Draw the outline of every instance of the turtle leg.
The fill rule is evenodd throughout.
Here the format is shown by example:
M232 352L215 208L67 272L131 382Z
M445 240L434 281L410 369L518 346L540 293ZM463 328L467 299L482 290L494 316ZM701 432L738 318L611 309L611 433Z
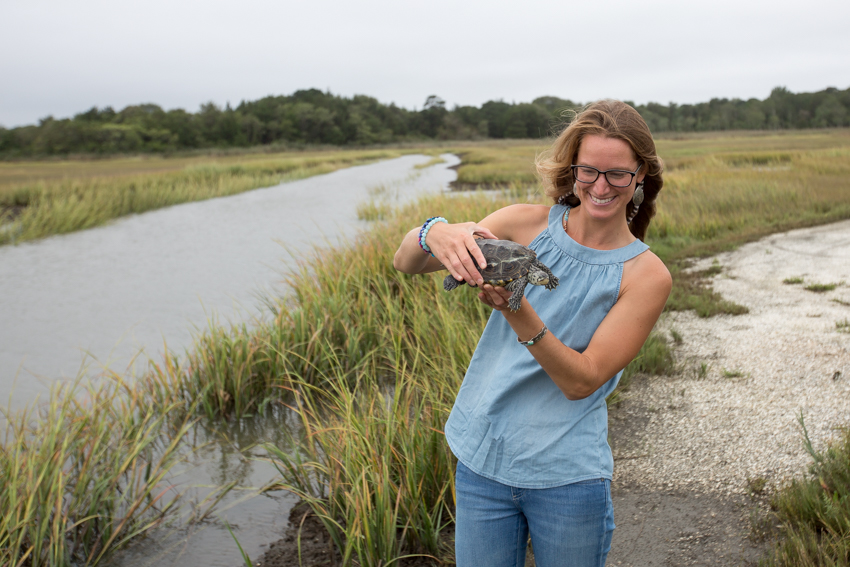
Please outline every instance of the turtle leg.
M548 282L545 286L546 289L550 291L556 288L559 284L559 279L552 272L548 267L541 263L538 267L542 270L547 273L548 277Z
M458 281L450 274L445 277L443 284L445 291L451 291L464 283L463 281Z
M521 301L524 295L524 290L527 283L527 277L523 276L511 282L504 287L506 289L512 292L512 294L508 302L509 309L513 312L519 311Z

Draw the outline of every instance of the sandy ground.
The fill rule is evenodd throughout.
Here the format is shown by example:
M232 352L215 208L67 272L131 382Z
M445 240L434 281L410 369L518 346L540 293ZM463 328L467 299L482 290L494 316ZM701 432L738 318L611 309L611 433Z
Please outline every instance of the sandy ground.
M802 475L811 460L804 449L799 417L801 413L814 446L818 449L835 436L837 429L850 423L850 220L840 223L774 235L694 265L695 270L719 264L722 270L711 283L725 298L750 308L749 314L701 319L691 312L666 314L658 327L669 336L681 337L674 347L680 371L675 377L652 377L636 380L622 404L610 412L610 437L616 463L613 494L617 527L607 565L636 567L695 565L727 566L754 565L769 543L752 536L752 523L764 517L764 503L771 492L794 476ZM293 554L294 539L291 534L273 545L257 565L298 566ZM327 549L319 534L313 534L315 556L303 565L324 565L320 549ZM819 292L804 289L813 284L836 284L832 289ZM795 277L803 283L783 283Z
M652 377L636 382L622 405L610 412L610 432L615 458L615 519L617 526L608 565L747 565L755 562L766 542L753 541L751 523L765 514L759 504L790 478L804 474L811 460L804 448L800 414L816 450L836 435L837 430L850 424L850 313L850 221L782 233L697 263L693 269L705 269L716 263L723 269L711 284L726 299L750 308L748 314L700 319L692 312L668 313L660 323L661 330L681 336L681 343L673 347L681 370L676 377ZM832 290L818 292L805 289L813 284L836 284Z

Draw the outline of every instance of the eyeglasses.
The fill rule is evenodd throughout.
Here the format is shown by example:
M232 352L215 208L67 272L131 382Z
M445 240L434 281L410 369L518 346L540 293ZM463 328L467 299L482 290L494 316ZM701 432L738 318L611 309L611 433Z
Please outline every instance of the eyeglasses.
M614 187L628 187L643 164L640 164L637 169L633 172L626 170L619 170L615 169L603 171L591 166L570 165L575 179L580 182L589 184L595 182L600 174L604 174L608 184Z

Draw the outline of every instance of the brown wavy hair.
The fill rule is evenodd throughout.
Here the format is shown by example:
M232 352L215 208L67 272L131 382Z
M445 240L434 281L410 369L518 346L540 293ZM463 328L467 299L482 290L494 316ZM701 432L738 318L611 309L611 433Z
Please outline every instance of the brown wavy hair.
M575 163L580 145L585 136L600 135L625 141L631 148L645 175L643 188L644 200L629 227L632 234L643 242L650 222L656 212L656 198L663 185L663 163L657 155L653 138L645 121L633 107L620 101L606 99L591 103L576 113L564 130L557 136L551 148L539 156L536 162L537 169L543 181L547 194L556 203L578 206L581 202L572 192L574 181L571 165ZM626 211L627 219L635 206L630 201Z

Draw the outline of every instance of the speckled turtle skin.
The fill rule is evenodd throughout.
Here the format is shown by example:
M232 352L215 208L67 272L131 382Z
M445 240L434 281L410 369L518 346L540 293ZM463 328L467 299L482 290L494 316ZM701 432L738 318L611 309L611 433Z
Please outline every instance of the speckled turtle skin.
M526 284L542 285L551 291L559 285L558 279L547 266L538 260L535 252L527 247L508 240L480 239L475 241L483 253L488 265L485 269L479 269L485 283L495 286L502 286L513 293L508 303L510 311L519 311ZM444 280L444 290L450 291L460 286L464 282L456 280L450 273Z

